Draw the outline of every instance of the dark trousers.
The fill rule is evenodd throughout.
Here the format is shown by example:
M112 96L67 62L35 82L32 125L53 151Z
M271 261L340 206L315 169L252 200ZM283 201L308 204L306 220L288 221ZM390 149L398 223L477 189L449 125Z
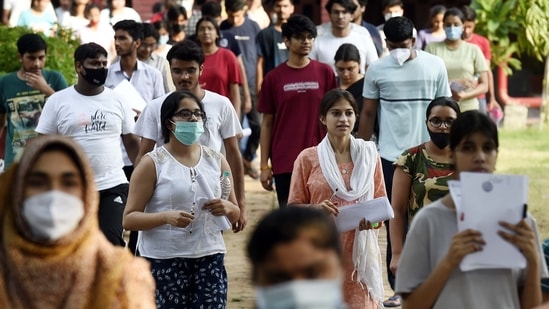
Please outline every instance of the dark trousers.
M126 183L111 188L99 191L100 195L100 199L98 215L99 219L99 225L101 230L109 241L113 244L119 246L125 246L125 242L123 238L123 232L122 221L124 209L127 199L129 185Z
M394 171L393 162L381 158L381 160L385 185L389 202L391 201L392 186L393 178ZM393 291L395 287L395 278L394 274L390 271L390 264L392 257L392 253L390 237L390 231L389 227L390 221L384 221L387 233L387 239L386 262L386 266L388 277L388 281Z
M261 119L260 115L256 109L254 102L252 102L252 110L248 113L246 115L251 132L251 135L248 137L244 151L242 155L244 160L253 161L258 149L260 136L261 123Z
M280 174L274 175L275 190L276 190L279 207L279 208L283 208L287 206L290 186L292 173L284 173Z

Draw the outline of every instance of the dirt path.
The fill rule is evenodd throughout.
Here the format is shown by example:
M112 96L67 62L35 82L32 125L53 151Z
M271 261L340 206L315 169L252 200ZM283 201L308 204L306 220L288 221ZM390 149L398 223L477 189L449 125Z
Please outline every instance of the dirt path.
M250 279L249 264L245 252L245 248L249 234L253 229L261 217L267 212L275 207L276 203L275 193L265 191L259 182L246 177L246 192L248 212L248 225L244 231L236 234L229 232L225 234L225 240L227 248L227 253L225 263L229 279L228 306L229 309L249 309L254 308L254 291ZM379 237L380 248L384 251L386 246L386 238L385 229L382 227ZM392 292L385 281L385 292L386 298L392 295ZM383 262L385 259L385 255L383 252ZM386 276L384 269L384 281Z

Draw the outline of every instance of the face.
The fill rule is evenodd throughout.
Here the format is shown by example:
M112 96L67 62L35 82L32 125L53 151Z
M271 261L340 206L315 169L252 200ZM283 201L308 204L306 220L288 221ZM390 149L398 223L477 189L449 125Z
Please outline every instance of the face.
M431 19L432 26L435 31L443 29L443 14L437 14L436 16Z
M85 59L83 63L77 62L76 63L76 70L78 74L84 75L85 73L85 69L94 69L107 68L108 66L108 60L106 56L102 55L99 55L95 58L89 58Z
M23 55L19 55L19 59L22 65L23 72L28 72L36 74L41 74L41 70L44 68L46 61L46 54L45 49L37 52L31 53L24 53Z
M115 9L120 9L124 7L126 3L126 1L124 0L112 0L112 8Z
M65 10L70 10L71 2L71 0L60 0L59 2L59 6L63 8Z
M399 16L403 16L404 10L403 12L403 8L399 5L395 5L395 6L388 7L384 9L383 13L384 15L391 14L393 18L394 17Z
M313 228L306 228L301 231L299 236L291 242L280 244L273 248L268 260L264 264L257 266L257 284L260 286L269 286L295 280L332 279L336 279L340 277L342 273L342 266L337 254L334 249L329 249L319 248L317 244L322 243L318 231Z
M399 48L410 49L414 46L415 42L415 38L411 38L400 42L394 42L387 40L386 39L386 43L388 50L396 49Z
M276 1L274 8L274 11L277 16L278 20L284 22L294 13L294 5L292 5L291 1L287 0Z
M178 109L174 113L172 117L171 130L174 131L176 122L203 122L203 112L197 102L189 98L185 98L180 101Z
M342 83L346 84L350 84L354 82L359 79L360 73L359 75L359 70L360 64L355 61L344 61L340 60L335 63L336 70L338 74L338 76Z
M47 9L50 4L50 0L34 0L33 3L33 7L36 11L43 12Z
M460 142L452 153L452 155L457 173L465 171L468 172L477 172L494 173L497 156L497 149L494 141L485 134L476 132L466 137Z
M475 27L475 22L473 21L465 21L463 24L463 32L462 37L467 40L467 39L471 38L472 34L474 33Z
M311 51L313 43L315 38L312 34L307 32L302 32L304 33L294 34L290 39L284 38L284 41L287 47L289 52L301 56L308 56Z
M145 38L144 38L141 43L137 50L137 55L140 60L144 60L150 58L153 51L157 48L158 44L158 43L154 37L150 36Z
M432 132L449 133L451 125L447 125L454 121L457 117L457 113L451 108L447 106L436 106L431 109L430 115L427 120L427 126L428 130Z
M83 200L84 192L84 185L82 181L82 176L77 166L68 155L61 151L47 151L42 153L30 171L25 182L24 200L38 194L54 190L62 191L66 193L71 194Z
M332 24L332 27L337 30L341 30L346 29L350 25L352 17L352 12L347 11L343 6L335 2L332 6L330 13L330 20Z
M198 41L202 44L215 44L215 43L218 38L216 28L214 24L208 21L203 21L198 25L197 30L197 37Z
M95 7L91 9L90 10L87 17L90 22L91 25L94 25L99 23L100 19L100 9Z
M140 40L134 41L131 35L127 31L119 29L115 31L115 48L118 56L122 56L131 55L135 51L136 51L140 44Z
M198 86L199 78L202 72L203 66L201 66L195 61L189 61L179 60L174 58L171 62L170 67L171 71L171 75L177 91L183 90L187 90L192 91Z
M356 22L355 23L362 20L362 17L365 12L365 6L361 6L358 0L355 0L353 1L357 8L353 13L352 16L352 22Z
M334 103L325 116L321 116L320 119L321 123L325 126L329 135L341 137L345 136L350 135L355 124L356 120L356 115L351 104L347 100L343 99L339 99L336 103Z
M240 10L232 12L227 12L227 20L234 26L239 26L243 24L245 20L245 8Z
M450 15L445 18L443 23L444 27L449 27L453 26L458 27L462 27L463 25L462 21L461 20L458 16L454 16Z

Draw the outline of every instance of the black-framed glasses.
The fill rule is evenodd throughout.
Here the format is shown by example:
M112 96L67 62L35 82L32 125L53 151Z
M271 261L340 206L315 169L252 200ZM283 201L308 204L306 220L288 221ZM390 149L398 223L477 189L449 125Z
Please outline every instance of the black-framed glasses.
M174 113L173 117L178 117L183 119L188 120L192 119L192 116L194 116L198 119L202 119L205 118L205 113L200 110L191 111L185 109Z
M444 124L446 128L450 128L455 120L454 118L441 119L437 117L435 117L428 120L428 121L433 127L438 128L439 128Z

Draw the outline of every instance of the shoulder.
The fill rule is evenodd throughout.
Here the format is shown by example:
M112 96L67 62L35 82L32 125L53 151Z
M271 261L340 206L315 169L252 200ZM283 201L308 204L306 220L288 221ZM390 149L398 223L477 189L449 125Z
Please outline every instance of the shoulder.
M304 162L310 162L318 160L318 148L317 146L313 146L305 149L301 151L296 160L297 163L297 161Z
M230 100L226 97L215 92L207 90L205 90L205 95L203 99L201 100L203 101L205 105L211 104L220 105L227 105L232 106Z
M219 152L213 149L206 146L201 145L202 150L205 157L213 159L217 161L217 160L221 160L222 156L223 155Z

